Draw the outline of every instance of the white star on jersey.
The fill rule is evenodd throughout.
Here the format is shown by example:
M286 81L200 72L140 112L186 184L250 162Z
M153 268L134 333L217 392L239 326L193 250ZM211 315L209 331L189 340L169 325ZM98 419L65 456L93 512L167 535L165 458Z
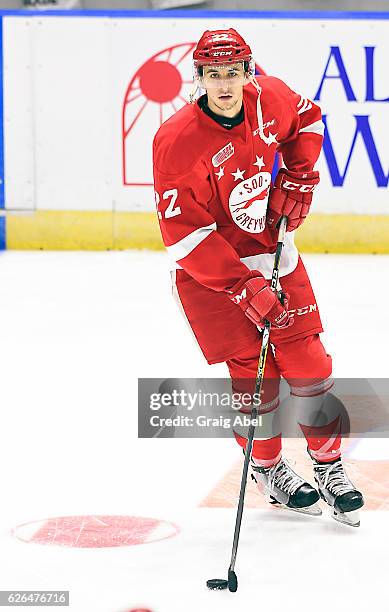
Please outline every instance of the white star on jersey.
M215 172L215 174L218 178L218 182L224 175L224 167L221 167L219 171L220 172Z
M258 166L258 170L260 171L265 164L263 160L263 156L259 157L260 156L256 155L256 162L253 163L253 165Z
M267 138L267 142L268 146L269 146L274 143L277 143L277 139L278 133L274 134L269 131L268 137Z
M245 170L241 171L238 167L237 170L238 171L230 173L234 176L234 181L240 180L244 180L244 173L246 172Z

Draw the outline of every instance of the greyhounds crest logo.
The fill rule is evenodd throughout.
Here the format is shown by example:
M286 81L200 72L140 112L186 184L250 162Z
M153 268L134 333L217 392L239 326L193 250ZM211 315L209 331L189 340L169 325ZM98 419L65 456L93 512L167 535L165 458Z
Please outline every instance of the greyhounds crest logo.
M242 181L234 187L230 194L229 201L229 208L234 222L242 229L247 232L257 234L262 232L265 228L265 224L267 205L271 180L271 174L268 172L260 172L246 180Z

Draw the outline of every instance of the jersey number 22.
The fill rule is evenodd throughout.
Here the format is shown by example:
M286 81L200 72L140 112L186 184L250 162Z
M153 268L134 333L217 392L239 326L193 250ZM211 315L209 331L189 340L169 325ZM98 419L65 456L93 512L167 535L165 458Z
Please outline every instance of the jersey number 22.
M164 215L165 219L174 217L181 214L181 210L180 206L175 206L178 195L177 189L173 189L163 192L163 199L167 201L170 197L170 201L165 211ZM155 196L157 209L158 213L158 218L161 219L163 218L163 214L158 208L160 201L160 196L158 192L155 192Z

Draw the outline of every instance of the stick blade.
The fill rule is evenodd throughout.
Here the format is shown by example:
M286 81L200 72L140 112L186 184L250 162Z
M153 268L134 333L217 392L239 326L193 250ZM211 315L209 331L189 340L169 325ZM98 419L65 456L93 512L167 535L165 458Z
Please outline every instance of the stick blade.
M238 582L236 573L232 570L229 570L228 575L228 588L230 592L236 592L238 587Z
M227 589L227 588L229 584L227 580L223 579L209 579L206 584L209 589L214 590L222 590Z

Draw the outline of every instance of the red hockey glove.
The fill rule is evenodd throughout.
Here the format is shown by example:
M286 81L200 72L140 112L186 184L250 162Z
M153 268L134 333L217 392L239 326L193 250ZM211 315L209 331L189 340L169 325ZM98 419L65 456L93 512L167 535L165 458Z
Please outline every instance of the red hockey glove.
M303 173L292 172L282 167L278 173L269 197L267 216L267 221L270 228L276 227L282 215L286 215L288 219L287 226L287 230L292 231L298 228L304 221L309 211L311 204L313 191L320 180L318 171L314 171Z
M264 277L257 271L253 271L248 274L235 285L230 292L233 294L230 298L235 304L239 305L249 319L257 326L262 327L265 318L276 328L285 328L293 324L293 319L290 318L287 310L289 297L287 294L283 294L283 304L279 299L276 293L273 292Z

